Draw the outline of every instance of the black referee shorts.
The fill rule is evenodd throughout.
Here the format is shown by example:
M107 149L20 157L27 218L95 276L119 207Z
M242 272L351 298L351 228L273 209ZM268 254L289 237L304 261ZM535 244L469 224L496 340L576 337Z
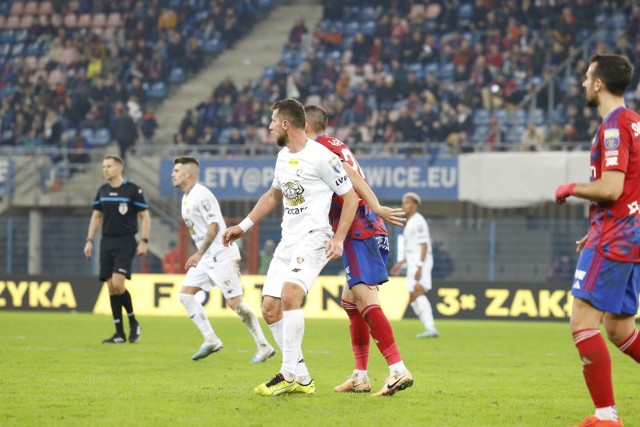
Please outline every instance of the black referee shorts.
M133 259L136 253L137 243L134 235L129 235L125 236L103 236L101 240L100 249L100 270L99 277L102 282L112 277L112 273L118 273L124 275L127 279L131 279L131 269Z

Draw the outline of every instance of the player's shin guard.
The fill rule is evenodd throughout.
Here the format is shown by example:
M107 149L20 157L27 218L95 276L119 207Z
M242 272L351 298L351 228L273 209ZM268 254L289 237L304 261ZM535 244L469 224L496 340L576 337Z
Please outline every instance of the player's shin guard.
M362 311L362 315L364 319L370 327L371 335L375 340L380 351L385 358L389 366L402 361L391 326L386 316L378 304L373 304L366 307Z
M358 310L356 304L350 302L343 299L340 303L350 319L350 334L353 352L355 359L355 369L365 371L367 370L370 346L370 329L368 324Z
M203 306L196 300L194 295L188 294L180 293L179 298L186 310L192 320L201 332L204 338L212 341L211 344L216 343L218 339L213 330Z
M301 346L304 334L305 327L303 314L301 309L283 311L283 349L282 347L283 360L281 372L287 381L290 381L289 376L294 379L301 352Z
M268 344L260 326L257 316L255 314L247 304L243 301L238 305L234 311L236 312L253 337L255 342L259 346Z
M591 396L596 408L602 408L615 405L614 400L611 372L611 359L604 339L601 334L599 329L585 329L573 333L574 342L578 350L583 366L583 372L585 380Z
M628 355L632 358L637 362L640 363L640 334L638 330L634 330L634 332L622 343L618 347L622 352Z

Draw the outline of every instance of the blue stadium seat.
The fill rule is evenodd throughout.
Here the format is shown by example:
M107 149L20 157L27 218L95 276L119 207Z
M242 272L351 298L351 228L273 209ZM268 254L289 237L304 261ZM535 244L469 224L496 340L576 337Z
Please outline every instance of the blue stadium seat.
M494 110L493 115L500 124L505 124L507 121L508 114L506 110L504 109L498 109Z
M544 122L544 110L541 108L537 108L532 112L530 113L529 117L529 121L533 122L537 125L542 125Z
M360 28L362 33L365 35L370 36L374 35L376 28L376 26L375 21L367 21L362 24Z
M222 46L219 39L217 38L213 38L206 41L202 44L202 50L207 53L212 54L217 54L221 52L222 50Z
M186 81L186 74L185 69L179 66L175 66L171 69L170 74L168 79L170 83L181 83L185 81Z
M513 111L508 115L507 122L513 126L522 126L526 124L527 120L527 115L525 110L521 108L519 108Z
M260 80L263 80L267 78L269 79L273 79L274 76L275 78L276 70L275 68L270 66L266 66L265 68L264 66L263 72L260 78Z
M271 0L258 0L258 7L261 9L271 9L273 5L273 1Z
M486 126L489 124L490 118L490 114L488 110L484 109L477 109L473 114L473 122L476 127L481 126Z
M464 3L459 6L458 13L458 24L463 27L469 25L473 15L473 5L470 3Z
M360 25L358 22L354 21L355 22L350 22L346 25L344 26L343 35L344 36L353 36L358 32L360 31Z
M161 99L166 97L168 93L166 85L164 82L156 82L148 86L146 90L147 97L154 99Z
M104 145L109 144L111 140L111 136L110 132L108 128L97 128L93 134L93 139L89 143L94 146L97 145Z

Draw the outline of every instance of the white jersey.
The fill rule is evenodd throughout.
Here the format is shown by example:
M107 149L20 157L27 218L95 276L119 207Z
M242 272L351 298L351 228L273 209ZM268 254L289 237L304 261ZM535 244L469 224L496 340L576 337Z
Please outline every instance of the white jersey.
M308 138L305 148L297 153L293 153L286 147L280 150L277 158L272 186L283 192L283 199L284 211L282 225L282 238L274 256L289 257L287 249L292 247L312 231L324 231L332 235L331 226L329 220L329 212L333 193L343 195L352 188L352 184L342 167L340 159L324 146Z
M208 257L209 260L220 261L240 259L240 253L237 245L233 244L226 248L222 243L221 238L223 233L227 228L217 200L211 191L202 184L196 183L188 194L183 195L182 202L182 217L197 248L199 249L205 239L209 224L217 223L219 227L218 233L213 241L205 253L204 257Z
M430 237L429 228L426 219L419 213L417 212L407 220L403 231L405 256L408 266L420 265L422 249L421 246L425 242L427 245L427 253L425 261L429 264L433 260L431 239Z

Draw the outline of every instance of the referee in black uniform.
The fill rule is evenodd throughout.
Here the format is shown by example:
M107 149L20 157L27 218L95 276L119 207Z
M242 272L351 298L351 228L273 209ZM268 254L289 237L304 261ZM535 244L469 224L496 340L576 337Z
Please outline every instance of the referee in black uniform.
M122 317L122 306L126 310L129 320L130 329L129 342L134 343L139 341L141 336L141 328L134 315L131 297L125 286L125 278L130 280L132 262L135 254L142 256L146 255L150 228L150 218L147 205L141 188L123 178L124 161L120 157L113 155L106 155L102 164L103 175L107 182L100 187L95 198L84 251L85 257L90 258L93 250L93 239L102 222L102 237L100 247L100 267L99 280L107 282L110 296L110 300L116 331L112 337L105 339L102 343L125 343L126 339ZM138 231L138 219L140 219L141 239L137 244L135 236Z

